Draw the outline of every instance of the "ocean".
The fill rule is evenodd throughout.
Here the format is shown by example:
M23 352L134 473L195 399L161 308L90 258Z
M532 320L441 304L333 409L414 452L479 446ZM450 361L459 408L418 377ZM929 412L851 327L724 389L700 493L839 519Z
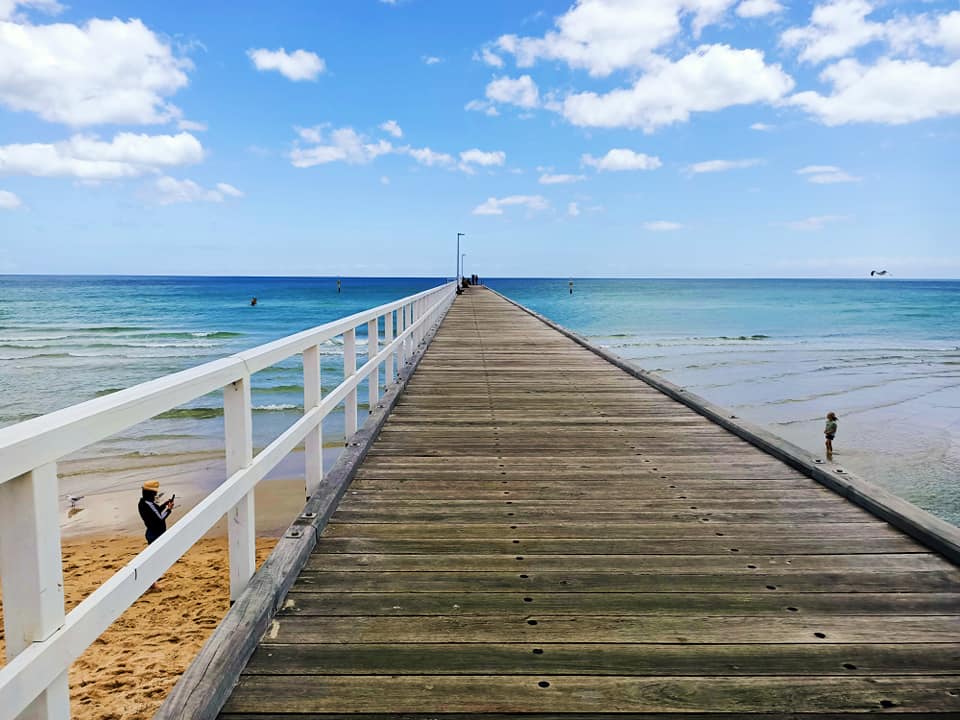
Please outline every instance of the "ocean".
M811 451L822 451L823 416L831 410L840 416L835 461L949 521L960 524L960 281L840 280L668 280L575 279L573 295L565 279L484 279L491 287L602 345ZM69 277L0 276L0 426L8 425L275 339L439 284L443 278L343 278L340 294L334 278ZM222 447L222 410L219 396L201 398L88 449L80 456L139 456L212 450ZM296 358L254 375L254 443L260 448L291 424L303 407L300 363ZM331 342L323 350L323 385L332 389L343 377L339 345ZM325 445L342 446L343 414L333 414L325 425Z

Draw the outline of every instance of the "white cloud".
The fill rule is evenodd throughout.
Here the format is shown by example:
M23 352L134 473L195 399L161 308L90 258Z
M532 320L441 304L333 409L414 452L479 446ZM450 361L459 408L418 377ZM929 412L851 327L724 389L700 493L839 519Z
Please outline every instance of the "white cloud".
M474 55L474 59L482 62L491 67L502 68L505 64L503 59L488 48L484 47L480 53Z
M744 0L736 7L736 14L741 17L746 18L754 18L761 17L782 12L785 8L776 0Z
M499 113L495 106L485 101L477 100L472 100L465 105L465 110L482 112L489 116L494 117L498 116Z
M63 23L36 25L0 21L0 104L12 110L33 112L48 121L77 126L111 123L122 124L156 124L178 119L181 111L165 99L188 84L187 71L193 67L191 61L176 56L169 45L138 20L123 21L94 19L81 26Z
M472 214L477 215L502 215L504 212L503 208L511 206L521 206L526 208L531 211L537 211L544 210L550 206L545 198L539 195L514 195L502 198L490 197L483 203L473 209Z
M0 190L0 209L5 210L14 210L20 208L22 205L22 201L17 195L10 191Z
M381 176L380 179L380 183L383 185L390 185L390 178L387 176Z
M572 123L579 126L642 128L649 133L661 126L688 121L691 112L717 111L728 107L762 102L775 103L793 88L793 80L777 65L766 65L762 51L752 49L740 50L724 45L703 46L674 63L659 57L631 88L617 89L604 94L589 92L569 95L562 103L562 113Z
M488 100L499 103L512 104L524 108L534 108L539 106L539 92L536 84L529 75L524 75L517 78L504 77L496 78L487 85L485 93Z
M225 183L217 183L216 189L225 196L236 197L244 197L246 193L244 193L232 185Z
M425 55L420 59L427 65L431 65L438 64L443 62L442 58L435 56L431 56Z
M335 162L345 162L349 164L367 164L377 157L394 151L393 147L388 141L369 142L365 137L349 127L340 128L328 132L325 126L317 126L308 128L299 128L298 133L301 139L312 144L307 147L298 146L291 151L290 158L293 165L302 168Z
M731 160L713 160L696 163L688 166L687 171L694 174L721 172L736 169L741 169L756 166L764 162L758 158L749 158L751 159Z
M657 221L644 222L643 226L646 230L656 232L664 232L673 231L681 229L683 225L679 223L668 221L661 220Z
M152 190L152 199L159 204L164 205L193 202L224 202L225 196L242 197L243 193L232 186L225 183L218 183L215 189L207 189L188 179L180 180L167 176L159 177L154 183Z
M539 179L539 183L545 185L574 183L585 180L585 176L581 175L567 174L561 174L543 173Z
M585 165L591 166L601 171L652 170L661 167L662 163L658 157L648 155L624 148L610 149L602 158L595 158L591 155L587 154L582 155L581 162Z
M119 132L110 142L100 140L94 136L76 135L65 141L51 144L39 143L0 146L0 174L22 174L38 176L65 176L88 180L102 180L137 176L156 171L159 167L191 164L201 161L205 155L202 146L196 138L188 133L173 135L149 135Z
M579 216L581 213L577 202L570 202L568 205L567 212L568 216L573 217Z
M871 67L865 66L852 59L846 59L826 68L820 78L833 87L830 95L822 95L814 91L800 92L790 97L789 102L806 110L824 124L831 126L857 122L871 122L891 124L902 124L924 119L956 115L960 114L960 59L948 66L934 66L919 60L906 61L883 58Z
M861 178L853 176L847 173L840 168L835 166L807 166L796 170L797 174L804 175L809 182L817 184L831 184L849 182L859 182Z
M832 215L825 215L821 216L813 216L800 220L783 223L790 229L806 231L818 231L823 229L826 225L846 220L846 216Z
M913 55L920 45L960 49L960 10L938 16L923 13L910 15L898 14L886 21L880 22L867 19L877 8L867 0L829 0L814 8L808 25L788 29L781 35L781 42L785 47L798 49L801 61L816 63L831 59L847 57L855 50L870 43L884 43L890 53Z
M960 11L955 11L939 18L937 32L937 40L938 44L953 52L960 52Z
M248 50L247 54L259 71L267 71L272 70L280 72L283 76L292 81L316 80L319 75L325 72L326 68L325 61L315 53L301 49L288 54L283 47L274 51L262 48Z
M488 152L477 149L471 149L460 153L461 162L465 164L473 164L487 167L492 166L501 166L505 164L506 154L504 151L492 151Z
M435 151L428 147L419 148L405 147L397 150L415 159L417 163L430 167L437 166L448 166L453 165L455 161L451 154Z
M655 2L639 2L635 0L577 0L574 6L556 20L555 28L541 37L501 36L496 43L501 51L515 55L518 66L529 67L539 60L559 60L574 68L586 69L592 76L607 76L613 71L644 66L655 50L668 44L682 31L682 17L690 17L693 33L697 37L703 28L720 20L726 11L737 0L659 0Z
M769 124L759 123L753 123L749 128L756 131L766 132L771 131L776 127Z
M379 125L380 129L386 132L396 138L399 138L403 136L403 132L398 123L394 120L389 120Z
M177 122L177 126L180 130L196 132L203 132L208 130L208 126L204 123L184 119Z
M31 8L50 15L57 15L63 11L65 7L55 0L0 0L0 20L14 19L20 20L17 14L18 7Z

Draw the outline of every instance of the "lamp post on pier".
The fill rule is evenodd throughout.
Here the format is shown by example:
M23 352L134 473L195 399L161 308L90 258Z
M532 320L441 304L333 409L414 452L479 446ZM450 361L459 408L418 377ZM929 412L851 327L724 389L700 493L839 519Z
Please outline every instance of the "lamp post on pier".
M464 273L464 258L466 257L467 253L462 253L460 257L460 274L461 278L463 277Z
M460 266L461 257L460 256L460 238L466 235L465 233L459 232L457 234L457 253L456 260L457 270L456 274L457 290L459 292L461 287Z

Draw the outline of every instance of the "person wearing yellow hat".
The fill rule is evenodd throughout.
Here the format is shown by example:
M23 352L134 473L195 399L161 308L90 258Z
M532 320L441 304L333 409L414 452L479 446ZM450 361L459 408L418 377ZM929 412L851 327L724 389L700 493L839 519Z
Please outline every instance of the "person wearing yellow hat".
M166 531L166 520L174 507L175 495L163 503L158 503L158 495L160 484L156 479L142 483L142 496L138 505L138 510L146 528L145 536L148 546Z

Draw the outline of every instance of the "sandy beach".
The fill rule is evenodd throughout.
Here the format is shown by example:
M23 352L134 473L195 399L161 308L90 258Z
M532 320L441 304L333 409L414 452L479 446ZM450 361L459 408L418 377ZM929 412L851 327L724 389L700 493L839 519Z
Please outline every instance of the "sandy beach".
M151 718L169 691L229 608L229 569L224 523L219 524L164 575L157 590L146 593L129 609L73 664L70 674L72 712L76 720L142 720ZM141 482L158 478L167 497L175 493L178 505L172 517L177 520L223 479L223 462L218 453L195 453L182 456L118 457L66 462L61 465L62 518L61 523L66 608L68 612L146 547L136 507ZM287 476L263 481L256 489L258 566L269 554L277 539L304 505L303 479ZM0 666L5 662L3 630L0 623ZM73 509L66 495L84 496Z

